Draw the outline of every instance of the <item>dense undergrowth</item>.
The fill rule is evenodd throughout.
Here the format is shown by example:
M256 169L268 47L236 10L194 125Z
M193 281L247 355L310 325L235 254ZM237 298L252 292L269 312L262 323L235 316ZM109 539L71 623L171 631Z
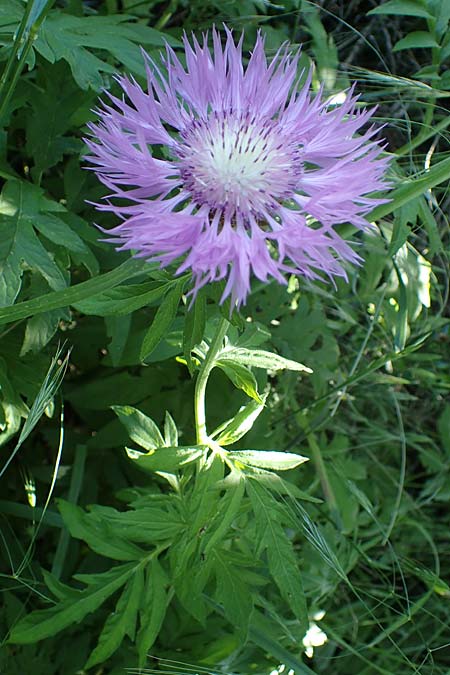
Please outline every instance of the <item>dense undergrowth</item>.
M450 80L450 6L446 0L240 2L123 0L57 2L2 0L0 7L0 174L3 184L0 202L0 441L2 445L0 517L1 585L2 594L0 671L6 675L118 675L125 672L268 673L280 664L297 673L446 675L450 670L450 540L449 269L448 184L450 165L448 143ZM361 102L379 106L376 114L392 157L390 202L373 210L374 232L356 238L365 263L336 286L292 277L287 287L254 283L246 306L232 316L228 345L260 355L237 365L228 352L213 372L207 390L208 427L212 429L247 406L217 437L231 454L205 457L195 439L193 407L194 379L217 325L219 289L207 287L191 311L182 280L104 244L93 222L109 228L115 219L91 207L106 191L85 168L83 139L101 88L118 88L112 77L117 70L144 77L140 46L156 58L165 39L177 50L184 30L200 32L223 23L244 34L244 54L253 46L258 28L264 31L269 55L285 40L302 47L301 67L316 64L313 87L338 98L356 80ZM314 619L328 639L307 658L303 638ZM293 361L312 369L312 374L300 373ZM257 455L262 450L288 452L284 455Z

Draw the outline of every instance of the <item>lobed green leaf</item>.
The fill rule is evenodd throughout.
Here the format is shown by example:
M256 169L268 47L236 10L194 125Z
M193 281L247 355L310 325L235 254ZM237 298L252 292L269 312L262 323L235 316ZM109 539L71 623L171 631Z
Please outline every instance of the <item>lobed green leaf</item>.
M90 548L101 555L117 560L138 560L142 558L145 552L137 546L113 533L107 520L101 519L94 514L87 513L81 508L69 502L59 499L58 506L63 520L73 537L86 541Z
M66 601L48 609L34 611L15 624L10 635L9 642L17 644L31 644L48 637L55 635L69 626L79 622L86 616L94 611L101 605L117 590L126 583L135 570L135 564L131 563L119 566L100 576L101 582L79 592L76 599L72 597Z
M117 603L115 610L108 617L99 638L98 643L87 662L85 668L89 668L103 662L111 656L119 647L126 635L132 640L134 639L137 615L142 599L142 595L144 588L144 574L143 569L139 567L128 582L125 587Z

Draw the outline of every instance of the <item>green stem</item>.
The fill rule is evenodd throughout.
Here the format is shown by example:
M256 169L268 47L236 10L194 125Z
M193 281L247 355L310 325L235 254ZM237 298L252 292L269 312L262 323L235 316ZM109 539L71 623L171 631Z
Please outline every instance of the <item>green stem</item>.
M56 0L49 0L42 9L38 13L34 21L29 28L27 38L24 38L34 6L33 0L28 0L27 6L15 38L14 45L0 82L0 119L1 119L9 103L29 53L37 36L39 29L48 13ZM18 57L21 48L20 57Z
M14 68L19 50L23 43L23 36L32 8L33 4L32 2L28 2L18 29L13 39L14 39L13 48L9 57L0 81L0 95L3 100L3 90Z
M215 364L216 356L222 347L224 338L229 326L228 319L222 318L220 320L206 356L200 368L196 381L194 397L194 407L197 444L201 445L208 443L208 437L206 427L205 396L207 383L210 374Z

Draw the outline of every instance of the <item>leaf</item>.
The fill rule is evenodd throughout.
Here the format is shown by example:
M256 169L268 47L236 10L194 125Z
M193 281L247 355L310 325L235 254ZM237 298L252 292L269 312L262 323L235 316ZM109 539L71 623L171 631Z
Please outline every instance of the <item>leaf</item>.
M84 540L93 550L101 555L117 560L137 560L142 558L145 552L135 545L128 541L117 536L113 536L107 521L99 518L94 514L87 513L81 508L69 502L59 499L58 506L63 519L72 536L76 538Z
M292 453L276 451L254 450L240 450L236 451L232 451L228 453L228 459L239 462L243 464L268 469L279 471L290 470L309 460L309 458Z
M311 373L311 369L298 362L285 358L275 353L257 349L248 349L241 347L233 347L224 351L220 355L220 362L232 362L248 366L252 366L272 371L285 369L295 371Z
M77 599L72 598L48 609L35 611L26 616L13 627L8 642L18 644L30 644L54 635L71 625L78 623L88 614L94 611L101 605L117 590L124 585L135 569L135 564L129 563L114 568L108 572L98 576L102 581L78 593Z
M136 310L142 307L150 305L163 296L171 284L153 281L140 284L119 286L112 289L108 289L101 293L90 297L74 304L75 308L84 314L88 315L103 316L120 316L127 315Z
M225 615L231 623L240 634L243 643L247 637L249 621L253 608L253 601L249 586L240 577L240 573L239 568L231 563L227 558L227 552L222 550L215 550L213 554L214 564L214 571L216 578L216 585L215 598L222 604Z
M80 591L67 585L63 583L53 574L42 568L42 573L45 583L47 587L50 591L58 600L63 601L74 599L75 601L79 598Z
M167 576L161 565L157 559L153 559L146 573L147 577L145 594L141 605L140 618L141 626L137 638L137 646L139 657L139 668L144 667L147 657L147 653L155 641L160 631L166 613L168 602L168 597L166 589L168 582Z
M311 502L314 504L322 504L322 499L318 499L309 494L292 483L290 483L276 473L259 468L253 467L249 467L245 473L246 479L251 473L261 486L270 490L278 497L281 495L286 495L292 499L301 499L307 502ZM236 482L236 477L231 473L215 486L219 489L224 489L229 490L232 485Z
M404 350L406 343L408 327L408 311L406 287L398 266L394 259L394 269L396 273L399 287L398 302L398 310L395 322L394 322L394 346L396 351L401 352Z
M104 83L102 73L114 73L116 69L113 65L91 53L87 48L107 51L128 70L145 77L145 69L140 46L164 46L164 40L173 45L179 45L178 41L171 37L142 24L132 23L129 16L122 14L103 16L89 16L81 17L53 10L42 26L35 44L36 50L51 63L63 59L69 64L74 78L80 88L100 90Z
M17 28L17 25L20 21L23 15L23 7L19 0L3 0L0 4L0 26L5 30L1 32L5 32L8 27L9 31L12 35Z
M388 1L369 11L366 15L389 15L414 16L432 19L433 15L429 13L423 3L418 0L388 0Z
M139 453L132 449L126 448L128 457L134 461L138 467L151 472L173 472L178 470L182 467L195 461L201 457L206 453L206 448L202 446L180 447L169 448L165 447L149 453Z
M268 471L261 468L251 467L251 469L247 469L246 476L251 472L261 486L270 490L278 497L281 495L286 495L291 498L307 501L318 504L322 503L322 500L315 497L302 490L292 483L287 481L272 471ZM224 482L228 487L229 478L224 480Z
M446 403L442 412L439 417L437 421L437 427L442 445L446 452L450 458L450 403Z
M229 487L226 494L221 500L219 504L219 511L216 518L208 529L208 533L203 540L202 547L205 554L214 549L219 542L224 539L237 515L239 511L245 491L245 480L239 475L236 481ZM217 520L218 527L214 527Z
M389 243L388 255L392 257L396 254L399 249L404 245L412 231L410 228L400 217L395 219L391 239Z
M410 33L405 37L396 43L393 48L393 52L396 52L407 49L424 48L429 48L440 47L433 35L426 31L415 31Z
M143 544L150 545L156 542L167 541L176 537L185 529L186 525L179 512L175 507L168 503L164 509L156 506L143 506L139 508L122 512L110 507L94 505L90 508L90 515L100 522L107 522L111 536Z
M49 213L42 213L40 214L33 214L33 223L37 230L51 241L60 246L62 246L71 252L84 254L88 251L87 246L75 231L64 222L61 218Z
M251 371L244 365L230 361L229 362L225 362L218 359L215 364L218 367L224 372L236 388L243 390L247 395L258 403L263 402L258 392L257 382L255 377Z
M95 378L89 382L84 382L78 386L72 388L67 394L67 399L78 408L94 410L107 410L113 405L124 405L137 403L148 397L153 390L160 391L159 387L154 385L153 374L149 368L138 375L132 375L123 369L114 371L109 375ZM122 445L122 442L117 444Z
M234 443L246 434L252 427L255 421L264 408L266 396L264 396L261 403L252 400L248 405L242 407L232 419L222 425L213 434L214 438L218 432L216 440L220 445L228 445Z
M376 221L387 216L416 197L424 194L429 190L450 178L450 157L440 161L422 174L415 178L407 181L403 179L401 185L389 193L389 202L376 207L365 217L370 221Z
M107 335L110 340L108 344L108 354L111 359L111 363L115 367L119 366L130 334L131 322L132 316L130 314L125 316L115 315L105 317L105 324Z
M238 333L232 343L240 347L255 348L271 339L271 333L264 324L253 320L249 323L246 323L244 331L239 335Z
M80 138L65 135L73 124L72 117L79 108L84 105L88 106L93 103L93 94L83 96L71 77L66 65L62 67L55 66L51 69L44 68L40 70L42 80L39 87L35 87L29 101L33 112L27 117L26 138L26 147L28 154L34 159L34 165L31 170L31 174L36 182L40 182L43 172L52 167L62 160L65 154L79 155L83 148L83 144ZM57 107L54 101L58 101Z
M164 435L165 445L167 446L178 447L178 432L177 427L172 417L167 410L165 414L164 429Z
M186 277L174 282L171 288L167 293L162 303L158 309L151 325L144 337L140 353L141 360L145 360L157 346L169 329L175 317L186 280Z
M306 25L312 37L312 48L314 61L318 69L319 80L324 83L326 89L331 91L335 85L337 72L339 64L337 49L333 39L332 35L328 35L321 21L319 8L312 5L312 3L305 3L303 11Z
M31 433L46 410L53 403L53 399L61 384L65 374L69 358L69 352L63 358L62 350L58 349L49 366L47 360L33 358L32 375L37 375L38 380L33 382L30 392L28 379L32 373L27 373L27 381L24 383L24 373L23 368L25 364L16 358L14 360L14 369L11 379L15 386L11 384L5 362L0 357L0 385L5 417L0 435L0 441L4 442L17 430L16 425L20 424L20 417L26 418L15 447L8 453L8 457L0 471L1 477L25 441ZM21 393L34 399L29 409L22 400ZM40 364L44 364L48 372L40 372ZM15 378L15 374L22 369L22 377Z
M205 628L208 613L207 600L205 593L205 588L212 575L214 561L212 556L203 557L199 559L192 556L192 560L196 561L190 570L188 564L183 574L179 575L176 580L175 585L177 597L187 612L192 616ZM191 542L191 550L195 549L195 545Z
M138 568L124 589L118 601L114 612L109 615L100 635L97 646L91 654L85 666L86 669L101 663L110 657L119 647L126 634L133 640L134 636L138 610L140 605L144 588L144 574L142 568Z
M270 493L259 485L256 480L248 480L247 485L247 490L256 520L258 532L260 539L258 546L259 550L266 549L269 569L282 595L301 624L301 630L306 633L308 626L308 614L305 596L295 553L281 523L283 516L283 511Z
M132 406L120 406L116 405L111 407L118 417L121 422L125 427L131 439L141 447L149 451L165 446L164 440L156 424L147 416Z
M49 293L35 299L19 303L13 307L0 308L0 325L20 320L36 314L68 306L114 286L141 273L147 263L130 258L113 270L63 290Z
M5 184L0 200L0 230L4 229L3 241L0 250L0 266L3 270L3 301L8 297L12 303L20 289L22 273L27 267L39 272L51 287L57 290L66 286L66 279L36 234L35 230L57 245L66 249L90 270L94 270L98 264L91 251L73 228L65 222L64 217L70 216L62 205L45 197L43 191L39 187L23 181L11 180Z
M0 200L0 305L5 306L13 303L21 288L21 281L25 265L33 271L40 273L54 290L59 290L67 287L66 279L61 271L36 235L33 225L37 224L41 204L36 204L36 189L20 181L8 181L3 188Z
M29 352L37 353L43 349L48 343L56 332L61 318L61 310L53 310L53 311L37 315L29 319L26 326L23 344L19 356L23 356Z
M191 353L194 347L202 341L205 328L206 318L206 299L204 294L200 290L193 304L186 312L183 335L183 354L189 369L192 370L192 360Z
M420 201L419 211L421 219L428 236L429 242L429 254L431 259L436 253L443 253L443 244L440 236L437 222L428 204L423 197Z

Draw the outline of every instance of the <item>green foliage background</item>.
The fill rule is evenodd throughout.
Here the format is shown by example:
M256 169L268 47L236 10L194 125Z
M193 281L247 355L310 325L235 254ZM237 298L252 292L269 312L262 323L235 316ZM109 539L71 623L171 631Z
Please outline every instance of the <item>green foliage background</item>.
M0 574L2 595L0 673L119 675L126 672L268 673L280 663L300 674L450 673L449 503L450 495L449 312L449 196L450 5L447 0L258 1L46 0L0 0L0 336ZM374 210L375 232L359 240L366 263L336 287L292 278L288 287L255 285L241 316L233 316L227 344L219 353L207 390L208 425L228 455L207 454L195 438L192 401L195 377L218 323L218 288L207 288L191 313L183 293L189 281L119 253L101 241L93 222L110 227L114 220L89 206L104 193L94 175L83 168L83 138L101 88L116 88L112 75L121 69L143 78L142 47L156 58L165 40L177 49L184 30L200 32L223 22L244 33L244 51L252 48L258 28L264 31L269 55L285 40L302 47L301 66L316 65L314 87L324 84L326 97L340 93L356 79L363 104L376 105L393 158L391 202ZM301 641L316 612L326 612L319 624L329 640L308 659Z

